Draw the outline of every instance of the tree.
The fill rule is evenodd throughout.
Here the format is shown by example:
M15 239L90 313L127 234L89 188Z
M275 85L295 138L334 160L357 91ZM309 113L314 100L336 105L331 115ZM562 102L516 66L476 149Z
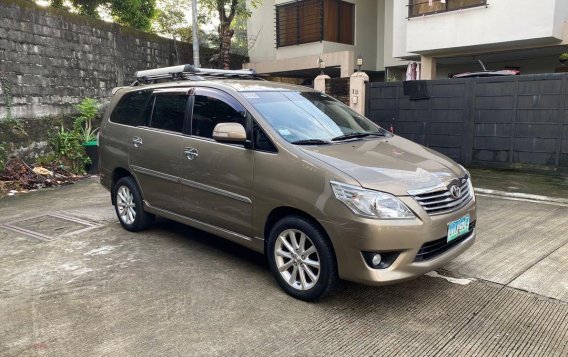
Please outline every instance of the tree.
M94 18L100 18L98 11L101 6L108 7L112 16L114 21L123 25L146 31L150 29L152 20L155 16L156 0L71 0L72 7L77 10L80 14ZM66 8L63 4L63 0L50 0L50 6L57 8Z
M180 9L185 8L190 4L185 0L161 0L159 4L153 24L153 29L156 33L167 36L172 38L174 42L174 46L176 53L176 60L179 61L179 54L177 46L177 41L184 40L188 28L184 12ZM188 37L192 37L190 33Z
M248 18L251 14L246 5L246 0L200 0L201 3L211 11L216 11L220 22L219 29L219 56L220 66L226 69L230 69L230 49L233 36L235 32L233 27L236 17L241 17ZM249 3L254 7L258 6L262 0L253 0Z
M111 0L111 13L116 23L136 28L137 29L146 31L150 29L155 14L156 2L155 0Z

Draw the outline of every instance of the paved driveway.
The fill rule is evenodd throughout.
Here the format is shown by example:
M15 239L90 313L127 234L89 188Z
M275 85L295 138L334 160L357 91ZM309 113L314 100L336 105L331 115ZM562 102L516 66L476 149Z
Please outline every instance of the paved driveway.
M427 276L399 285L375 288L344 282L332 296L316 303L307 303L295 300L282 293L273 279L262 256L208 234L165 220L147 232L135 234L122 230L116 220L107 194L93 178L72 186L0 200L0 288L0 355L75 356L104 355L112 356L203 355L287 355L310 356L349 355L406 356L568 356L568 207L479 196L478 240L474 247L438 272L455 278Z

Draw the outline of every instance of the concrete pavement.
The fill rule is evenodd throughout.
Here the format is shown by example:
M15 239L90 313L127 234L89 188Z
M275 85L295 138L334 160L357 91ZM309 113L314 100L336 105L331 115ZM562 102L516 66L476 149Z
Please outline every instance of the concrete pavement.
M47 356L265 355L272 354L307 356L351 355L406 356L568 356L568 207L479 196L478 240L472 249L446 266L439 273L459 279L425 276L404 284L375 288L344 282L332 296L317 303L307 303L292 299L282 292L273 279L262 256L216 237L164 219L148 232L135 234L124 231L116 221L108 193L92 178L71 186L0 199L0 296L0 355Z

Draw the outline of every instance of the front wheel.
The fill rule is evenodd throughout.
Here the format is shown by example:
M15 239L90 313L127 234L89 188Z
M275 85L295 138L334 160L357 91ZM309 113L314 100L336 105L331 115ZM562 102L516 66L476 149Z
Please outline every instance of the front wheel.
M329 242L320 228L308 220L298 216L289 216L278 221L273 227L268 238L267 252L269 265L281 288L293 297L307 301L311 301L321 298L331 291L337 282L337 267L335 255Z
M142 230L148 227L154 222L155 216L144 211L143 202L141 194L137 184L132 177L122 177L117 183L113 191L115 196L115 211L120 222L124 229L134 232Z

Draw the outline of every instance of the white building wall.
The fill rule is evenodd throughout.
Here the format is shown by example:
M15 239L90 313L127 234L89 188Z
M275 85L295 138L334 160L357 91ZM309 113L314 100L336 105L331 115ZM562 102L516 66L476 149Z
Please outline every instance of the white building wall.
M408 57L413 56L406 50L407 43L406 39L407 35L407 27L408 7L407 9L408 1L404 0L386 0L392 3L392 40L393 47L392 50L392 58L399 58Z
M406 65L409 61L402 60L393 56L396 46L400 45L400 40L397 36L395 39L394 22L394 2L399 0L379 0L378 12L377 17L380 19L378 33L380 37L377 38L379 58L376 66L381 70L387 67Z
M344 0L355 4L355 45L348 45L326 41L276 48L275 19L275 5L290 1L288 0L264 0L261 6L253 9L248 2L252 14L247 23L249 39L256 38L254 45L249 51L250 63L297 58L335 52L352 51L355 57L361 54L364 58L364 69L376 71L378 54L377 45L377 39L383 36L377 34L377 1L383 0ZM313 68L318 67L315 62Z
M503 44L510 47L528 45L551 44L561 41L565 18L568 11L568 0L491 0L488 7L479 7L407 19L408 15L407 0L395 1L394 16L394 37L401 41L394 46L394 57L407 57L411 54L428 54L458 52L479 49L502 49Z
M275 46L275 28L274 21L275 17L274 10L275 0L263 0L260 6L254 8L250 5L250 1L247 0L247 8L251 11L251 15L247 21L247 31L249 43L252 43L252 48L249 49L249 58L254 62L276 59Z
M565 41L568 40L568 36L567 32L568 28L568 0L557 0L554 11L555 16L554 19L554 36L564 39Z

